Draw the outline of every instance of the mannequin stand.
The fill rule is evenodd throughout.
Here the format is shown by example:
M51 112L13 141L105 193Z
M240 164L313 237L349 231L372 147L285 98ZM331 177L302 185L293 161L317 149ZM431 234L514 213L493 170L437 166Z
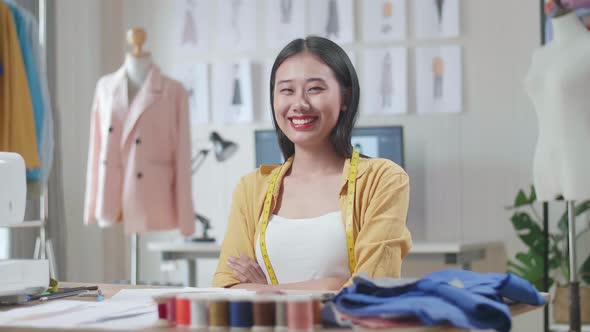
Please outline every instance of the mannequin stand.
M569 232L568 236L569 264L569 271L570 275L569 286L570 290L569 303L569 319L570 327L569 331L573 332L577 332L581 331L581 309L580 305L579 282L577 274L576 249L575 240L576 235L575 226L575 201L567 201L568 211L568 228Z
M130 264L131 265L130 270L130 285L137 285L139 278L139 237L137 233L133 233L131 236L131 241L130 245L131 249L130 256L131 259Z

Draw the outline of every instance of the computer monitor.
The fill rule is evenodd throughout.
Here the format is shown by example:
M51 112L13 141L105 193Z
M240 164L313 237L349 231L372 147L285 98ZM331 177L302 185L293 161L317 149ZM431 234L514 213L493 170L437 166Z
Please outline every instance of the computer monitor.
M351 143L360 153L370 157L375 157L389 159L393 161L404 168L403 126L388 126L386 127L362 127L353 129ZM265 164L280 164L284 162L274 130L255 130L256 167Z

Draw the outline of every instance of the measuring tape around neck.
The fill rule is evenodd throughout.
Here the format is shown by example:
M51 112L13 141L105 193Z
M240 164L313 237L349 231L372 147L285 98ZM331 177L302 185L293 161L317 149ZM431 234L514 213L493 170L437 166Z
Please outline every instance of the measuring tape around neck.
M355 194L356 178L358 170L358 164L359 154L357 150L353 149L352 159L351 157L348 180L345 230L348 254L349 268L352 275L356 266L356 261L354 253L353 221L354 199ZM266 232L271 210L272 197L278 176L281 171L282 166L274 172L268 187L263 209L260 234L260 247L263 260L271 282L274 286L279 283L275 273L269 258L265 238Z

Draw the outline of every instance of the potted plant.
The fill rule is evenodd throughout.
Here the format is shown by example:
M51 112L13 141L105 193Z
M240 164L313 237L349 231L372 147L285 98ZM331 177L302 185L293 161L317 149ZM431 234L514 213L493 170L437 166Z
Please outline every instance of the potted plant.
M512 211L511 222L518 236L527 247L526 252L518 252L513 259L508 259L508 272L518 275L529 281L538 289L542 289L544 265L543 255L544 241L541 216L537 211L538 204L534 187L532 186L528 196L523 190L519 190L513 205L507 208ZM555 321L559 323L567 323L569 319L568 312L569 292L567 286L569 279L568 238L568 215L566 210L558 221L556 230L549 233L548 259L549 269L549 287L555 284L555 290L553 298L553 316ZM577 252L578 272L580 283L580 291L582 323L590 325L590 252ZM590 200L575 204L576 224L576 239L581 239L590 235ZM582 220L582 227L578 226Z

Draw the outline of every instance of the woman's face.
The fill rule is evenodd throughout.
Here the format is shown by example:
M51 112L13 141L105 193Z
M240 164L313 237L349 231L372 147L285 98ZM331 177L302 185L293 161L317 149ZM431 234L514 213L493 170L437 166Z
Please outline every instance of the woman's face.
M279 127L288 138L297 146L313 146L329 142L329 136L336 124L340 113L343 109L341 88L332 70L319 58L309 53L305 52L293 56L285 60L278 68L275 75L274 100L273 104L275 117Z

